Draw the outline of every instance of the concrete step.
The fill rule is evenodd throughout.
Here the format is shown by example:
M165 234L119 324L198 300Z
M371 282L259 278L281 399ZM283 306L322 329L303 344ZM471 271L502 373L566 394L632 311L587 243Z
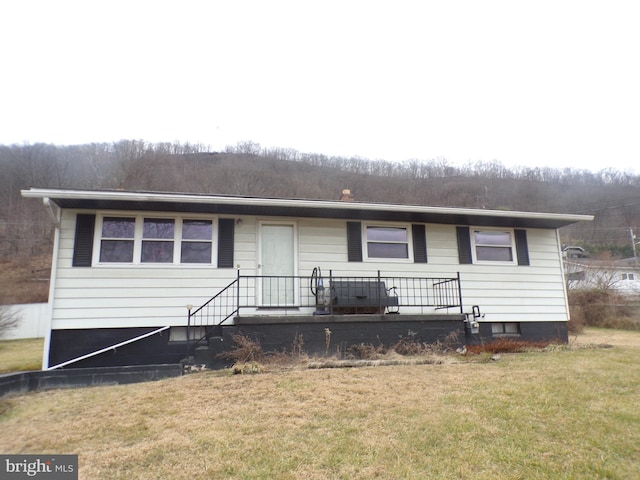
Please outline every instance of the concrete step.
M208 345L197 347L194 353L194 361L196 365L204 365L210 369L221 369L230 366L229 360L218 356L224 351L224 342L222 336L213 336L208 339Z

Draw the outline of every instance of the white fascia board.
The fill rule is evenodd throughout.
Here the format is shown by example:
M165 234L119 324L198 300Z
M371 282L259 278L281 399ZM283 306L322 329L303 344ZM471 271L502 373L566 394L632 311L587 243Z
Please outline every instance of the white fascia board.
M222 196L199 194L147 192L69 190L63 189L42 189L33 188L21 191L22 196L38 198L81 200L130 201L141 202L177 202L199 204L209 204L284 207L303 207L307 208L368 211L389 212L449 214L454 215L468 215L482 217L554 220L570 223L593 220L595 216L589 215L546 213L499 210L493 210L447 207L435 207L415 205L409 205L318 200L229 196Z

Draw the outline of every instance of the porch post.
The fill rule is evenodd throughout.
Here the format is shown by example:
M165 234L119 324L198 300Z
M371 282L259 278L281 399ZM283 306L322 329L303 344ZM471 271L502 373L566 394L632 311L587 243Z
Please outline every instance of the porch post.
M237 272L236 287L236 304L237 316L240 317L240 271L238 268ZM257 289L257 284L256 287Z
M329 310L331 315L333 315L333 296L332 292L333 286L333 280L332 269L330 269L329 272L329 288L328 292L329 296Z
M382 297L380 289L381 283L381 274L379 269L377 272L377 285L375 289L377 291L378 303L378 310L379 314L382 314Z
M459 270L457 273L457 279L458 291L459 299L460 313L464 315L463 303L461 289L461 278Z
M193 305L189 304L188 306L187 304L188 314L188 319L186 331L186 353L185 360L188 362L190 351L190 337L191 315L191 310L193 306Z

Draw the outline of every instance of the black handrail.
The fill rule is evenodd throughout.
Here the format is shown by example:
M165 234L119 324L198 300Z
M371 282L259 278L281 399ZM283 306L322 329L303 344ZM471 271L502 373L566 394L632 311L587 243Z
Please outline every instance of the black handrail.
M237 278L202 305L192 312L192 306L188 306L188 318L186 332L186 337L187 359L191 355L191 351L208 338L212 328L221 325L234 315L238 313L239 309L239 272ZM234 288L236 289L235 300L231 309L224 314L217 315L222 318L216 323L211 323L208 319L208 309L213 303L214 313L213 317L215 318L216 300L224 299L228 298L228 293ZM205 324L198 325L198 327L204 327L204 333L201 333L200 337L192 343L191 329L196 326L192 324L192 319L201 314L204 310L207 312ZM218 306L219 312L222 312L223 306Z
M385 277L378 271L376 276L369 277L347 276L334 276L331 270L324 283L328 311L322 313L338 314L345 313L398 313L401 308L423 312L427 309L437 310L459 308L461 315L463 311L460 272L454 277ZM240 275L239 270L236 279L229 284L199 307L194 310L189 305L187 325L187 356L230 318L240 315L242 309L276 309L286 314L301 314L300 309L318 307L317 299L308 288L313 277L303 276L270 276ZM193 328L199 328L198 338L194 338ZM368 301L363 300L368 294Z

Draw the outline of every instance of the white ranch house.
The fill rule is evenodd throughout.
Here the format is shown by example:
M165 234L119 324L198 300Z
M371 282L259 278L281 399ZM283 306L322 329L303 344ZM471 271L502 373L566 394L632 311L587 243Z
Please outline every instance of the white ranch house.
M454 335L460 344L483 341L506 335L535 340L567 340L568 306L558 228L574 223L592 220L592 216L318 200L151 192L44 189L34 188L21 192L25 197L41 199L55 224L50 296L51 318L45 341L44 368L173 363L194 355L197 362L216 365L216 354L234 347L230 336L240 333L258 339L266 350L290 349L295 339L303 339L304 350L311 354L339 354L355 343L392 344L401 339L430 342Z

